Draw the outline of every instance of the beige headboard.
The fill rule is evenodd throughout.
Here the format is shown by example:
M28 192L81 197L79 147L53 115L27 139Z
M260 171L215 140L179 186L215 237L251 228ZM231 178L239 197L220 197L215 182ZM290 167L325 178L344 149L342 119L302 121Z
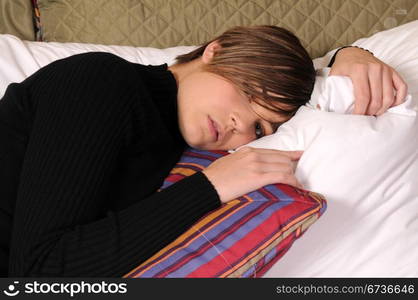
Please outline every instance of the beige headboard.
M229 28L238 25L271 24L285 27L296 33L314 58L333 48L354 42L358 38L414 20L418 19L418 0L412 0L87 0L38 0L45 40L50 41L96 43L157 47L161 48L180 45L193 45L200 44Z
M32 7L31 0L0 0L0 34L11 34L25 40L34 40L35 36L34 33L33 12Z
M321 56L327 51L342 45L350 44L359 38L369 36L375 32L391 28L418 19L418 0L5 0L0 0L3 17L7 17L0 19L0 33L4 33L4 19L9 28L15 27L17 34L26 39L34 38L33 29L29 28L34 22L29 18L28 9L33 1L39 6L43 41L76 42L156 47L161 48L182 45L195 45L200 44L233 26L240 25L271 24L285 27L296 33L313 57Z

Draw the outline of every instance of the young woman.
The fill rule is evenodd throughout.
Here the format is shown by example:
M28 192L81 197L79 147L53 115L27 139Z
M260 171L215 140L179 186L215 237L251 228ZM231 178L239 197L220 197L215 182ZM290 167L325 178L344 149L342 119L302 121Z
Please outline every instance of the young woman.
M274 131L308 101L314 84L315 72L309 56L296 37L286 30L272 26L240 27L230 30L191 53L179 57L179 63L172 66L145 66L128 62L114 55L103 53L90 53L77 55L51 63L20 83L11 83L0 103L0 276L122 276L179 236L203 215L232 199L270 183L281 182L301 187L293 173L293 163L302 153L246 148L218 160L207 168L161 191L156 192L187 146L203 149L232 149ZM380 88L375 78L399 77L394 71L363 50L344 48L336 57L333 72L348 76L354 70L353 83L359 74L364 80L371 67L370 86ZM361 97L361 103L369 102L383 111L396 102L392 91L391 104L386 97ZM368 84L362 82L361 93L367 93ZM393 83L399 91L401 78Z

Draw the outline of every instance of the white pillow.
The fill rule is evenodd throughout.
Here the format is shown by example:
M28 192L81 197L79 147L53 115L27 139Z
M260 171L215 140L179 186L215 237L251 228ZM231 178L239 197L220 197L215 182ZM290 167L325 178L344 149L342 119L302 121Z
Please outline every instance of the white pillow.
M405 103L378 117L341 114L352 110L353 99L352 82L346 77L334 76L326 77L326 72L319 78L310 104L299 109L295 117L281 126L276 133L248 144L253 147L305 151L297 165L296 176L305 188L323 194L328 200L328 210L305 235L295 243L290 251L266 273L266 277L418 277L418 120L417 116L418 86L418 20L399 27L376 34L369 38L359 40L355 44L370 50L379 58L397 69L409 85L409 94ZM319 58L316 63L316 67L324 67ZM313 109L320 102L323 110ZM322 62L328 62L329 57Z
M169 65L173 64L177 55L187 53L195 49L197 46L181 46L161 49L146 47L115 46L75 43L37 42L23 41L12 35L0 35L0 100L10 82L20 82L42 67L56 60L64 58L72 55L86 52L97 51L112 53L132 62L147 65L157 65L165 63Z

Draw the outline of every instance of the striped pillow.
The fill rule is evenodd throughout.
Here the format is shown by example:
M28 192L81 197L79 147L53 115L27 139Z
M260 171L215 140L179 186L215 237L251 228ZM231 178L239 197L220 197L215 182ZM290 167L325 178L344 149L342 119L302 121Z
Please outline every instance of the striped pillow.
M269 185L227 203L203 217L178 238L135 269L124 276L129 278L146 277L260 277L276 262L286 253L296 239L300 237L312 223L316 221L326 208L326 202L323 196L319 194L299 189L283 184ZM184 152L182 157L163 184L162 189L206 167L217 158L229 154L224 151L203 151L189 148Z

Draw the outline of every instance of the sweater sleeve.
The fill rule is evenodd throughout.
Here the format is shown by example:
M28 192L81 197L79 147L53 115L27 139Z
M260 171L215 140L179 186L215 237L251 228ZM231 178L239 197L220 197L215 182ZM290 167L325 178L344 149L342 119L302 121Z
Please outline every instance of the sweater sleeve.
M52 276L68 276L119 277L127 273L179 236L201 217L221 205L217 192L205 175L199 172L120 211L102 210L111 176L128 135L127 130L132 117L130 108L138 87L129 76L120 74L133 74L127 65L118 63L118 59L108 54L88 54L74 56L48 65L14 88L25 88L33 101L33 122L21 172L20 183L17 194L10 249L9 276ZM87 212L97 211L96 215Z

